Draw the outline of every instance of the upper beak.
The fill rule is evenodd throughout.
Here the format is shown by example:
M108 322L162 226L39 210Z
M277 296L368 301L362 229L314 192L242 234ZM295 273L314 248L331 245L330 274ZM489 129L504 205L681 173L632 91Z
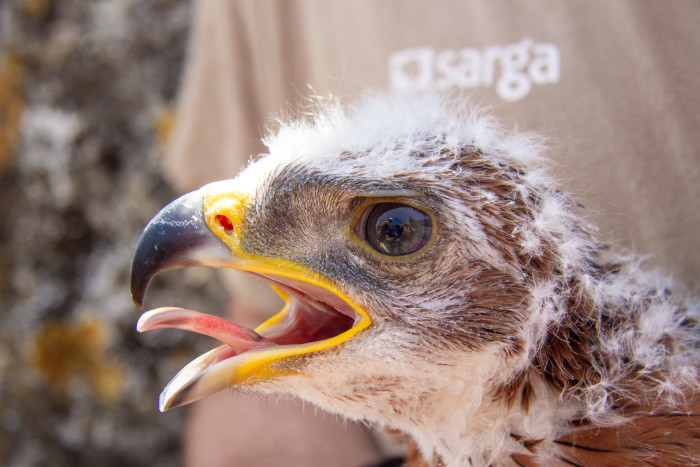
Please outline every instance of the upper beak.
M204 192L200 189L176 199L160 211L145 228L136 248L131 267L131 292L133 300L139 308L143 308L146 291L153 277L161 271L200 265L225 267L235 260L228 246L211 232L206 223L204 212Z

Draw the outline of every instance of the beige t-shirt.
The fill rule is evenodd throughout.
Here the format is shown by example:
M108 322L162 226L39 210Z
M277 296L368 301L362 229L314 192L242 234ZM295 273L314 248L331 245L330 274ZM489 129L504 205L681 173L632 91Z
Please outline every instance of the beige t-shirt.
M468 99L501 118L505 126L541 133L549 139L554 168L564 188L589 209L589 219L601 227L601 238L651 257L649 263L674 276L680 286L700 293L696 279L700 274L700 78L700 33L700 4L694 1L611 0L579 1L438 0L431 2L411 0L243 0L237 1L201 0L196 3L194 26L174 136L165 166L172 181L183 192L235 174L251 155L266 150L260 142L269 116L279 116L310 94L333 94L349 100L369 87L419 92L433 87Z

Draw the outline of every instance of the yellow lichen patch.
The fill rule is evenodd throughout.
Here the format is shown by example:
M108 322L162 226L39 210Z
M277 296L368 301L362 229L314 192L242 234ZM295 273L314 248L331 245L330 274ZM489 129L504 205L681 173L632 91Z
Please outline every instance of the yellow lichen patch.
M74 381L82 381L87 383L99 401L106 404L117 401L122 395L124 390L124 370L119 364L108 358L106 351L106 333L103 324L94 318L76 323L53 322L46 325L33 340L30 355L30 364L59 391L65 392Z
M47 14L55 0L24 0L22 3L22 12L26 15L33 18L41 18Z
M159 145L163 150L167 149L175 125L176 117L175 109L169 107L161 112L156 118L154 124L154 128L156 139Z
M10 55L6 55L0 59L0 169L6 166L9 162L12 156L15 145L19 135L20 123L20 119L24 104L24 100L21 94L21 67L19 61L14 57Z

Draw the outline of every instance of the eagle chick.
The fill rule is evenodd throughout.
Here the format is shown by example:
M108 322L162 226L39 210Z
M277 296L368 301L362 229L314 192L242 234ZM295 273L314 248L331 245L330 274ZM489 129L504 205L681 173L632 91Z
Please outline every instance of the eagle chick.
M141 317L140 331L173 326L213 335L226 344L196 360L175 377L161 397L161 409L188 403L228 386L296 395L330 411L402 431L411 436L426 463L451 466L480 465L697 465L700 461L699 303L671 296L666 280L641 270L638 260L612 252L595 238L595 230L582 219L579 208L549 177L541 138L504 130L491 118L431 95L411 98L371 94L346 110L332 101L311 117L283 124L264 141L270 150L233 179L208 185L166 207L145 230L134 259L131 288L139 305L151 278L160 270L199 264L240 269L269 280L289 303L279 314L254 330L188 310L171 308L155 310Z

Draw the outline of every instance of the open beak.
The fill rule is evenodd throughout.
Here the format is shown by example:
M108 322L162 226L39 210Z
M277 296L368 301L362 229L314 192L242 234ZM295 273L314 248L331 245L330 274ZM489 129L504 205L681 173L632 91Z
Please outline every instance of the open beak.
M221 341L223 345L195 359L181 370L162 392L159 405L161 411L192 402L231 386L249 384L300 372L293 363L297 357L335 347L345 342L371 324L368 315L343 294L331 280L290 261L270 258L243 251L240 239L245 236L244 219L248 196L231 189L231 180L205 186L170 203L153 218L145 228L136 248L131 268L131 291L134 302L142 309L148 286L155 275L164 270L197 266L208 266L243 270L267 280L287 303L280 312L253 330L218 317L180 308L160 308L143 314L136 327L140 332L164 328L177 328L208 335Z

